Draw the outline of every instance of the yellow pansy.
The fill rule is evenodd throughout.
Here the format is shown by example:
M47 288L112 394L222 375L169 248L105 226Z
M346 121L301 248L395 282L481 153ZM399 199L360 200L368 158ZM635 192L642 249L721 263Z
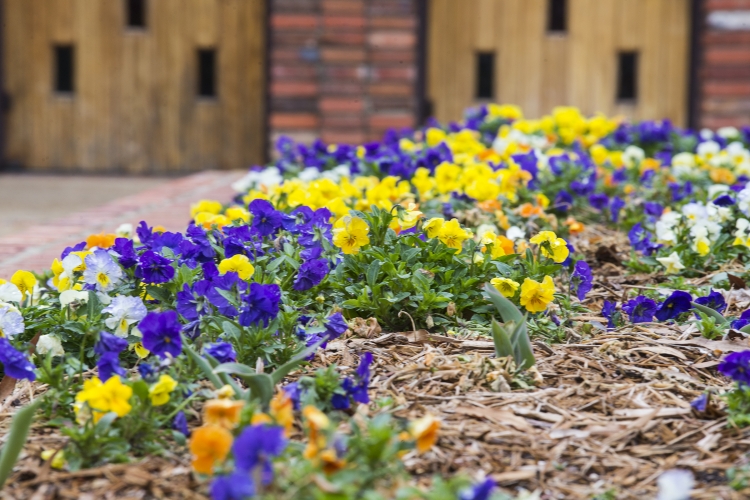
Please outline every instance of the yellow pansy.
M178 383L173 378L166 374L162 374L159 379L149 390L149 396L153 406L161 406L165 404L169 401L171 392L177 387Z
M553 281L550 276L546 276L541 283L526 277L521 287L520 303L530 312L540 312L545 310L547 306L554 298L555 289Z
M195 217L199 213L204 212L212 214L219 214L222 209L222 205L219 201L211 200L205 200L205 199L191 205L190 210L191 217Z
M490 282L502 295L508 298L514 297L516 292L521 285L517 282L508 278L493 278Z
M230 258L226 258L221 261L218 267L218 269L221 274L225 274L228 272L235 272L243 280L247 280L253 276L255 268L254 267L247 256L240 254L236 254Z
M457 219L454 218L442 225L438 234L438 238L446 245L451 248L456 249L459 253L462 249L463 241L471 237L471 233L461 227Z
M361 247L369 244L369 225L361 218L354 216L345 216L337 221L334 225L333 230L333 241L334 245L341 249L345 255L354 254L358 253Z
M445 222L444 218L430 218L423 226L423 228L427 234L428 238L437 238Z
M250 219L250 214L244 207L234 206L226 209L225 213L226 217L232 221L239 220L243 221L244 223L248 223Z
M31 272L23 270L17 270L13 275L10 281L18 287L24 297L28 294L26 293L31 294L35 285L37 284L37 279Z
M567 244L563 238L559 238L553 231L542 231L530 239L531 243L539 245L542 255L552 259L557 263L562 263L569 257L569 251Z
M122 417L126 415L131 411L132 407L129 403L132 393L132 388L122 383L119 376L116 375L111 377L103 384L97 376L84 382L83 388L76 396L77 403L87 403L89 408L94 411L94 422L98 421L103 415L109 412L113 412Z

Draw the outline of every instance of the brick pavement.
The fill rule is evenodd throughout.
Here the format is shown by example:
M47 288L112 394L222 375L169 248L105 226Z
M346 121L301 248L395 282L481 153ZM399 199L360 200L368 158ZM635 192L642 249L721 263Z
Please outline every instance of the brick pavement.
M48 269L54 258L58 257L64 248L84 240L92 233L113 232L121 223L130 223L135 226L143 219L151 225L161 225L172 231L184 231L189 219L189 206L199 199L215 199L226 203L235 195L230 184L245 174L240 171L206 171L168 182L134 195L120 198L98 207L76 213L25 229L17 233L0 238L0 278L8 279L17 269L40 271Z

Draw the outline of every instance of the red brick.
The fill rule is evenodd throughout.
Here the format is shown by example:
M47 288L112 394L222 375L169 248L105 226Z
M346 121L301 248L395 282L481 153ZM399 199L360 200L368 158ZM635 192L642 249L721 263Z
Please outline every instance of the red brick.
M275 97L271 96L270 103L270 110L273 112L304 112L317 113L318 109L318 101L317 96L304 97L300 98L296 97Z
M278 29L313 30L317 28L319 24L318 16L309 14L310 15L278 14L271 14L271 28Z
M291 129L303 129L316 128L319 123L319 119L315 114L309 113L272 113L270 117L270 124L272 128Z
M272 96L312 96L317 94L318 90L318 84L306 82L272 82L270 92Z
M750 65L747 66L744 65L740 66L709 66L705 67L700 70L700 77L702 81L713 80L750 80Z
M348 113L346 114L323 115L322 120L322 127L327 130L334 130L338 129L343 130L358 130L364 128L365 120L363 116L358 114Z
M364 94L365 88L364 84L353 82L329 81L321 83L321 93L325 95L330 95L337 96L346 95L361 96Z
M415 90L413 85L394 83L376 83L369 86L369 94L376 96L409 96L413 94Z
M362 15L364 11L364 2L361 0L323 0L322 5L325 15L336 14Z
M371 69L370 74L372 82L378 81L395 80L399 80L407 82L414 82L416 75L416 68L409 66L403 66L399 67L376 67Z
M270 57L272 64L293 62L303 64L309 63L302 58L299 48L284 48L272 47Z
M729 126L740 127L750 125L750 117L743 115L745 116L731 117L705 117L700 120L701 128L705 127L713 129Z
M750 98L735 98L717 97L715 98L708 98L704 99L701 106L701 110L705 112L720 115L746 114L750 116Z
M371 17L369 21L370 23L370 27L374 29L393 29L416 30L418 23L416 17Z
M705 5L705 10L708 12L715 10L725 10L746 9L750 9L750 0L706 0Z
M321 140L326 143L331 144L339 144L341 143L358 145L364 143L366 139L365 133L361 131L345 131L323 130L321 133Z
M291 32L284 30L272 30L271 37L271 43L273 48L292 48L299 49L300 47L313 46L317 43L317 34L315 31L308 33Z
M706 47L704 54L704 61L709 64L750 64L750 47Z
M320 99L319 104L320 110L324 112L361 112L364 107L364 103L361 97L344 98L334 97L324 97Z
M356 48L323 48L321 51L321 57L324 62L336 63L355 62L364 62L366 58L366 53L364 49Z
M337 30L329 30L320 36L320 43L324 45L343 45L347 46L364 45L366 38L364 33L349 32Z
M361 30L365 28L366 20L363 16L324 16L323 21L323 25L328 28L351 29Z
M368 67L362 64L351 66L323 66L321 73L322 78L326 80L337 81L347 80L352 81L361 81L367 79L369 74Z
M743 83L725 82L708 82L703 85L703 94L707 96L750 96L750 82Z
M317 71L315 67L305 65L277 64L271 66L271 76L276 80L316 81L317 77Z
M750 45L750 32L736 31L706 31L701 38L701 42L706 46L733 45L743 45L747 46Z
M398 31L377 31L369 34L368 37L368 43L373 47L380 49L410 49L414 47L416 43L416 35L413 33Z
M405 64L413 64L417 58L414 50L374 50L370 56L370 60L374 63L382 62L382 63Z
M381 129L396 128L396 129L413 127L415 123L414 115L409 113L397 112L391 113L375 114L371 115L368 121L369 125L372 129Z

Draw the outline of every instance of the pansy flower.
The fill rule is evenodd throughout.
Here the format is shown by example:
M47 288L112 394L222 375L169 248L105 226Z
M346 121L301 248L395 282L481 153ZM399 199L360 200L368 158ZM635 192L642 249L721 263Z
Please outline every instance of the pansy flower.
M36 377L34 364L29 361L24 354L14 348L7 338L0 336L0 362L3 367L5 375L17 379L26 379L30 381L35 381Z
M220 363L236 362L237 355L231 343L220 341L215 343L209 343L204 346L204 352L214 358Z
M293 284L293 289L299 291L306 291L318 285L325 277L328 274L329 270L328 262L324 259L316 259L314 260L309 260L301 264L299 268L298 273Z
M663 302L658 310L654 314L659 321L665 321L676 318L681 314L688 311L692 308L692 296L687 292L676 290Z
M623 304L622 310L627 313L632 323L636 323L651 322L658 308L656 302L644 296L641 295Z
M251 230L262 237L275 236L282 226L282 213L276 210L271 203L266 200L260 199L256 199L249 203L249 210L253 216L251 226Z
M139 256L138 263L136 270L136 276L143 279L144 282L150 284L157 284L166 283L172 280L175 274L175 270L172 264L172 260L165 257L151 250L148 250Z
M176 357L180 354L182 349L181 326L179 322L177 313L174 311L167 311L163 312L152 312L146 315L141 321L138 326L143 336L142 344L145 348L161 358L166 358L167 354Z
M581 260L575 263L574 271L571 276L570 283L571 291L575 292L579 300L583 301L587 293L592 289L593 277L589 266L585 261Z
M102 310L102 313L110 314L112 316L104 320L107 327L114 330L115 334L121 337L126 337L128 332L129 326L142 320L147 313L147 309L140 297L136 297L117 295L109 305Z
M732 379L739 384L746 386L750 386L750 350L744 350L746 351L735 352L728 354L717 367L717 370L724 375Z
M287 445L283 427L260 424L246 427L237 437L232 448L236 468L249 473L259 465L261 469L261 476L263 484L269 484L273 478L271 459L281 454Z
M262 324L266 328L270 321L274 320L278 314L281 295L281 291L279 286L275 284L267 284L251 283L248 293L242 297L243 304L240 310L239 321L242 326L246 326Z
M727 306L726 301L721 293L717 291L712 289L708 296L703 297L695 298L695 303L703 306L708 307L722 314L726 310Z

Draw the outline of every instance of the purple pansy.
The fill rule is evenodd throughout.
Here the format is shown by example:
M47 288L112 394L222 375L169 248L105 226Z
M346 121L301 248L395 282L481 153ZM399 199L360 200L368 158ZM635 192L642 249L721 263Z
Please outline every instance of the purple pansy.
M151 312L139 323L138 327L143 335L142 339L142 343L145 348L164 360L168 354L175 358L180 354L182 349L181 326L176 312L171 310L163 312Z
M583 301L586 295L592 288L593 278L590 267L585 261L579 260L575 265L574 271L571 276L570 283L571 291L575 292L579 300Z
M676 290L661 304L661 306L654 314L659 321L665 321L676 318L681 314L688 311L692 308L692 296L687 292Z
M745 351L729 353L717 367L719 372L726 376L731 378L739 384L747 386L750 385L750 350L745 350Z
M627 313L632 323L638 323L649 322L653 320L653 317L658 308L657 304L653 300L641 295L627 302L622 306L622 310Z

